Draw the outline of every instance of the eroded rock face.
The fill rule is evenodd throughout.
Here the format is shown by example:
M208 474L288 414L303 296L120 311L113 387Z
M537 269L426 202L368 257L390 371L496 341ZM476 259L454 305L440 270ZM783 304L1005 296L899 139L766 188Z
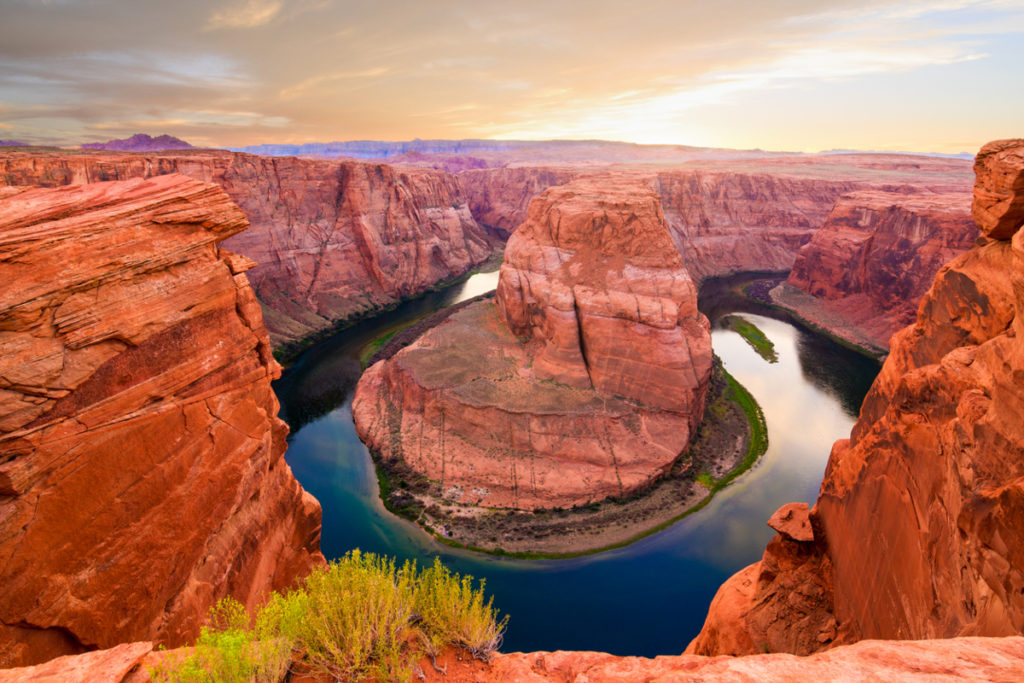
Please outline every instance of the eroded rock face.
M695 289L670 241L657 197L644 183L617 184L604 179L582 181L550 189L531 204L529 217L509 241L495 304L483 301L457 313L387 361L374 365L361 377L352 407L360 437L386 461L399 461L438 484L445 499L482 506L527 509L562 507L627 494L659 477L684 450L701 416L712 364L707 319L697 311Z
M822 227L799 253L786 283L822 300L828 312L864 330L879 348L887 348L891 335L913 322L919 302L940 268L973 245L979 233L969 213L969 195L965 193L916 194L864 191L843 196L836 203ZM827 326L827 322L797 306L798 313Z
M532 199L550 187L566 184L583 173L579 169L552 167L515 167L465 171L459 174L458 180L467 199L471 212L478 223L505 239L526 220L528 207Z
M767 579L732 605L729 616L713 606L704 630L687 650L696 653L742 653L744 640L759 648L757 623L784 623L786 636L765 642L768 648L806 651L863 638L941 638L962 635L1007 635L1024 630L1024 364L1024 231L1017 230L1009 240L988 238L941 269L920 306L916 323L893 337L892 352L867 397L850 439L835 443L818 500L810 516L815 530L814 555L781 571L766 571L765 561L731 578L718 593L736 595L752 571ZM991 188L1024 171L1024 140L986 144L979 161L975 213L991 203ZM779 605L795 586L825 588L822 606L836 617L836 638L825 638L816 646L818 623L785 617ZM821 582L818 562L828 560L830 574ZM998 158L984 151L999 150Z
M798 251L820 227L838 197L865 184L852 180L821 180L735 172L670 171L657 174L656 186L675 243L692 275L697 279L752 270L784 271L791 268Z
M276 416L278 405L269 383L281 372L272 357L259 306L244 273L253 263L216 245L247 226L244 215L219 188L174 174L155 178L48 189L5 188L0 198L0 337L0 583L0 659L6 665L40 661L56 655L138 639L155 639L174 645L195 637L210 604L229 593L253 607L271 589L283 588L323 559L319 552L320 505L298 485L283 457L287 428Z
M442 172L369 163L261 157L238 153L205 150L157 154L60 154L9 152L0 157L0 180L3 184L53 186L179 173L220 186L248 217L252 228L230 239L226 246L258 262L248 275L264 309L265 321L275 344L298 339L331 326L335 321L352 317L422 292L444 280L459 276L490 255L490 247L481 228L474 220L454 176Z

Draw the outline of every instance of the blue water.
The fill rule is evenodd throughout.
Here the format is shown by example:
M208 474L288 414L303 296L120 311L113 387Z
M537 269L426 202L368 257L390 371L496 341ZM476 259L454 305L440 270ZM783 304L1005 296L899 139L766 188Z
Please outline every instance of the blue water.
M274 385L282 404L282 415L293 427L286 458L301 483L323 506L322 550L329 559L356 548L429 563L436 554L455 570L484 579L498 609L511 615L502 651L571 649L604 651L624 655L679 654L700 629L715 590L732 573L759 559L773 533L764 522L780 505L792 501L814 502L833 440L849 435L859 405L879 366L829 341L733 299L727 282L705 310L714 323L725 313L736 311L762 329L775 344L780 362L771 365L755 353L737 333L716 327L712 333L713 348L728 369L757 399L765 413L770 445L760 462L701 510L666 529L627 547L579 559L551 561L506 560L441 546L416 526L386 511L379 499L375 474L368 452L356 436L350 411L351 393L359 373L358 351L370 340L402 322L494 287L494 273L475 276L466 282L351 329L311 349Z

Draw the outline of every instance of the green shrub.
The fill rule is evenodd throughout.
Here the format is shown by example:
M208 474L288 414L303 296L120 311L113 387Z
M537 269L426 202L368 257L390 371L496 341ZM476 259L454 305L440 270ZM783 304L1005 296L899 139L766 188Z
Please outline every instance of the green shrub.
M315 569L300 587L285 594L273 593L251 622L242 604L228 597L211 609L209 620L191 653L170 657L150 674L161 683L277 682L284 677L294 657L314 671L347 681L369 678L396 681L410 680L413 663L425 652L433 657L449 646L460 647L484 660L499 647L508 617L500 619L490 600L484 601L483 581L474 589L472 577L452 573L438 561L421 574L413 562L397 567L394 560L355 550L326 567Z
M478 658L488 660L491 654L499 649L508 617L500 620L493 606L493 598L484 603L484 581L481 579L479 589L473 589L473 577L453 574L435 556L434 564L422 573L418 582L415 598L415 608L421 620L425 646L429 654L435 655L447 645L452 644L467 650Z

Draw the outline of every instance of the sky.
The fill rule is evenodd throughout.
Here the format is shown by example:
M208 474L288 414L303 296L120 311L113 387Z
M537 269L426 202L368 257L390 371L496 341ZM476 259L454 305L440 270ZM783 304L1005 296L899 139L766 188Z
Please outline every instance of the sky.
M365 139L406 140L414 138L589 139L796 151L846 149L973 153L989 139L1024 136L1024 0L700 0L474 1L437 0L0 0L0 138L39 144L71 145L143 133L175 135L201 147Z

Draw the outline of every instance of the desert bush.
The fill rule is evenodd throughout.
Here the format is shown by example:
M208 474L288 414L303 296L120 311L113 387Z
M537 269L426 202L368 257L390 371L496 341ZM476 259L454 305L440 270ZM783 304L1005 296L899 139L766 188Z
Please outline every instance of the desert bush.
M413 663L424 653L435 656L448 646L461 647L482 660L499 648L507 617L500 619L490 600L485 601L483 580L474 588L474 578L450 572L438 559L422 573L410 561L398 566L394 560L355 550L326 567L315 569L299 588L283 594L273 593L251 621L242 604L230 598L216 604L192 652L168 657L161 666L149 672L160 683L280 682L294 658L310 669L347 682L369 678L404 682L411 677Z

